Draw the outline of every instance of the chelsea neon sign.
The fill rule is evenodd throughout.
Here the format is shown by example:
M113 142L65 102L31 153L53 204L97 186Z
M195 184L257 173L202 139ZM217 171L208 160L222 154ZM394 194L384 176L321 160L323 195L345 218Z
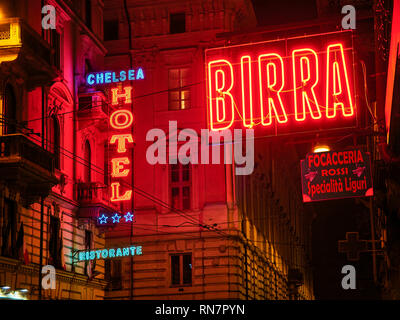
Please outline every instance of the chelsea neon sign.
M138 80L144 80L144 74L142 68L136 68L138 69L122 70L118 73L118 72L105 71L96 73L89 73L86 78L86 83L89 85L107 84L116 83L127 81Z
M78 259L79 261L83 261L113 258L122 257L133 256L138 255L142 255L142 246L130 246L128 247L120 248L104 249L84 251L79 251L78 255Z

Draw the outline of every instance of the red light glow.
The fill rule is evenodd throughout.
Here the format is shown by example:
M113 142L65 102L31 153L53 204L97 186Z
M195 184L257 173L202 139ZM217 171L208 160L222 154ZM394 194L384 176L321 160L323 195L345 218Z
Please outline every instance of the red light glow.
M111 89L112 97L112 105L118 105L120 99L124 99L123 103L125 104L129 104L132 103L132 92L133 88L131 86L127 86L125 87L124 88L124 93L120 92L118 88L113 88Z
M126 109L118 109L111 114L110 119L110 126L119 132L116 134L112 135L109 142L111 145L116 144L118 154L127 153L127 148L126 143L133 143L134 141L131 133L119 133L120 131L129 129L133 123L133 116L132 112ZM127 178L130 172L129 165L131 160L127 157L115 157L110 159L112 168L111 177L120 179ZM120 189L122 183L113 181L111 184L111 202L129 201L132 197L132 189L126 191L122 195ZM118 88L111 89L112 95L112 105L119 105L120 100L123 99L124 103L128 104L132 103L132 87L124 87L124 93L121 93Z
M208 108L209 129L216 131L242 126L248 128L260 125L274 135L325 129L335 129L356 126L356 117L355 102L352 97L354 84L352 79L353 67L352 42L351 32L341 32L258 43L211 49L206 51Z
M115 144L117 141L117 151L118 153L122 153L126 152L126 142L130 143L134 143L133 138L131 134L120 134L118 135L113 135L110 140L110 144Z
M113 182L112 184L111 182L111 187L112 195L110 200L113 202L127 201L131 200L132 194L132 190L128 190L122 195L120 195L120 183L118 182Z
M133 122L133 116L131 112L129 110L121 109L121 110L114 111L110 117L110 125L115 129L125 129L131 126ZM121 118L123 118L122 122Z

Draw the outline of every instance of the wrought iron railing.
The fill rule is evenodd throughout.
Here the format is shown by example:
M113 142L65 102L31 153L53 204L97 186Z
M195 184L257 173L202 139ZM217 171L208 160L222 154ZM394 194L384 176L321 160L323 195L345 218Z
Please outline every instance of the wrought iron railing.
M26 160L30 162L39 166L48 171L52 174L54 174L54 155L33 142L26 136L22 134L12 134L8 135L0 136L0 164L3 159L7 158L7 162L10 162L10 158L13 158L17 161Z

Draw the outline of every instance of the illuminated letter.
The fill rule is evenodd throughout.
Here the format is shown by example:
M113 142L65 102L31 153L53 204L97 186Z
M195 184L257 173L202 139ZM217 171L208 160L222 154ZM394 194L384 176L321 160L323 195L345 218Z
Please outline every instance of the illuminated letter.
M119 193L120 185L120 183L116 182L112 183L111 182L111 186L112 192L111 201L115 202L120 201L127 201L131 199L132 194L132 190L130 190L126 191L124 195L121 196Z
M143 79L144 79L144 76L143 71L140 67L137 71L136 80Z
M252 87L251 56L242 56L241 59L241 70L242 98L243 120L243 126L251 128L253 125L253 106Z
M348 117L353 116L354 112L351 96L349 82L343 48L342 44L334 44L327 47L327 57L326 102L326 115L328 118L332 118L336 117L336 110L338 107L342 107L343 116ZM342 85L343 79L345 83Z
M122 256L122 252L120 248L118 248L116 252L116 257Z
M295 117L296 121L304 121L306 117L306 112L309 111L312 119L321 119L321 113L315 93L314 88L317 84L319 80L318 61L318 57L314 50L310 49L300 49L298 50L293 50L292 55L293 78L294 92L294 103Z
M126 141L130 142L128 143L133 143L133 139L131 134L123 134L119 135L113 135L110 140L110 144L114 144L117 140L118 141L117 146L117 151L118 153L122 153L126 152Z
M104 77L103 73L100 73L96 74L96 83L98 84L102 84L104 81Z
M262 117L261 121L262 125L267 126L272 124L272 109L276 115L276 119L279 123L283 123L287 122L287 116L280 96L280 92L284 86L284 67L282 58L277 54L263 54L258 57L259 78L260 90L261 116Z
M95 81L95 77L94 74L89 74L87 78L87 84L89 85L93 85Z
M122 109L120 110L114 111L110 117L110 123L113 128L118 129L125 129L129 127L133 122L133 116L131 112L129 110ZM122 117L124 120L122 121L118 120Z
M112 177L116 178L117 177L126 177L129 173L130 170L129 169L124 169L124 168L123 165L128 165L130 162L128 158L126 157L122 157L124 158L114 158L111 160L112 164ZM125 170L121 171L121 169L123 169Z
M125 87L124 88L124 93L119 92L119 89L117 88L113 88L111 89L112 95L112 105L117 105L120 103L118 102L120 98L124 98L124 102L122 103L127 104L132 103L132 88L131 86L127 86Z
M209 63L208 66L208 80L209 100L210 122L210 126L211 130L216 131L229 128L233 124L234 118L234 99L230 92L233 86L233 69L231 64L226 60L217 60Z

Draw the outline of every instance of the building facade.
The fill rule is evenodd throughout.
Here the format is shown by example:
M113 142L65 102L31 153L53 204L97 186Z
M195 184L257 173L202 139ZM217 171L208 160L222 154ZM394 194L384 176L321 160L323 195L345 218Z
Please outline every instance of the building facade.
M275 137L258 135L254 141L254 167L250 175L236 175L236 163L211 163L211 154L218 150L221 156L231 144L215 140L202 145L202 131L209 126L206 53L209 49L341 31L343 1L309 1L309 14L302 20L296 15L270 10L260 23L255 1L245 0L103 0L24 0L0 3L0 298L13 297L24 299L196 299L230 299L289 300L323 298L397 297L398 225L398 132L397 128L398 90L398 16L391 14L399 1L353 1L357 11L357 28L352 33L354 56L353 70L358 118L357 127L330 132L326 131ZM371 154L375 197L304 204L301 189L300 161L322 143L334 150L360 149ZM355 294L340 287L342 266L349 263L337 249L337 242L354 230L371 246L355 264L359 277L359 289ZM56 269L56 289L41 288L41 267L51 265ZM189 151L183 147L188 140L199 158L208 160L183 165L178 158ZM55 8L55 29L43 27L42 20ZM121 128L125 130L122 140L114 137ZM117 111L126 109L125 116L115 116ZM155 151L155 142L165 147Z
M84 211L99 205L95 197L86 190L96 181L103 181L103 172L95 171L96 165L103 166L103 159L95 157L100 147L96 138L96 127L89 123L83 124L80 117L79 90L88 67L101 67L105 50L102 41L102 21L103 1L1 1L0 70L1 142L0 173L0 223L1 227L0 284L12 291L23 288L29 291L24 297L28 299L103 299L106 285L103 274L104 265L100 260L95 267L90 263L75 263L76 251L105 245L105 238L92 222L80 219ZM51 265L56 269L56 289L40 290L40 266ZM44 5L51 5L56 11L55 29L42 29L42 19L52 11L41 12ZM101 205L108 205L101 199Z
M106 239L107 247L120 247L126 244L140 244L144 250L141 256L110 260L107 264L106 275L112 284L106 294L106 299L313 299L312 278L307 263L308 248L302 244L310 241L310 230L304 229L307 220L302 221L303 212L300 208L289 213L297 217L296 234L287 237L294 229L286 223L290 217L280 217L274 203L278 198L269 194L268 189L252 189L247 197L257 196L258 205L237 203L243 196L243 182L235 173L234 165L225 164L150 164L145 156L154 141L146 136L151 129L158 128L164 132L167 145L186 127L199 136L201 129L207 128L207 106L205 88L205 49L228 43L218 35L252 29L257 25L251 1L126 1L105 1L104 21L107 52L104 70L124 70L130 67L143 69L146 77L142 82L132 82L133 90L134 137L135 143L133 161L135 221L131 227L117 227L108 229ZM267 218L266 210L274 211L278 220L269 222L269 227L260 227ZM276 192L281 195L287 197L286 190ZM293 184L289 190L294 193L296 188ZM299 197L293 202L301 205ZM262 222L252 220L256 215ZM261 173L252 174L250 179Z

